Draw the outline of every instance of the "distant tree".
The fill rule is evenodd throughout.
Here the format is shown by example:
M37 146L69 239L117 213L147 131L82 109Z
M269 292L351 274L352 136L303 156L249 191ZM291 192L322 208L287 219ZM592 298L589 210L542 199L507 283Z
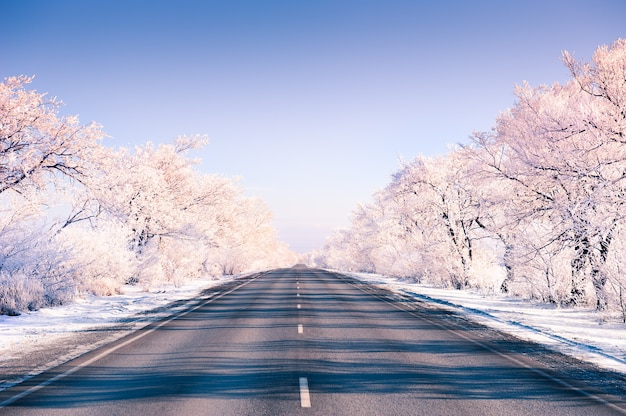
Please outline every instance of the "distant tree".
M469 285L468 272L473 254L473 249L471 232L476 214L466 215L466 211L472 202L458 176L452 170L452 165L446 158L440 157L433 160L418 156L414 161L408 164L395 176L390 189L403 204L401 221L409 233L420 232L425 237L422 241L428 240L428 245L421 249L427 249L431 258L437 258L439 262L445 258L452 285L459 289Z
M330 261L334 266L341 265L360 271L372 271L420 281L428 281L461 289L472 285L485 284L485 278L480 283L475 277L477 251L479 250L480 266L484 267L486 249L478 241L492 237L483 222L487 214L480 188L474 185L474 166L469 159L465 159L460 150L456 150L444 156L435 158L417 157L392 176L393 180L382 190L375 194L373 203L359 207L354 211L351 226L337 234L326 245L325 256L317 256L322 261ZM341 254L351 259L340 260Z
M260 200L245 197L242 190L234 180L216 175L203 174L194 168L195 161L185 157L188 151L203 145L206 140L203 136L179 137L174 143L156 146L149 144L135 148L134 152L124 149L109 153L107 175L96 177L90 185L97 204L87 204L104 212L99 221L115 221L127 230L129 250L134 252L139 262L136 273L129 277L129 282L174 281L206 274L228 274L239 273L267 263L276 256L271 250L280 248L271 223L271 213Z

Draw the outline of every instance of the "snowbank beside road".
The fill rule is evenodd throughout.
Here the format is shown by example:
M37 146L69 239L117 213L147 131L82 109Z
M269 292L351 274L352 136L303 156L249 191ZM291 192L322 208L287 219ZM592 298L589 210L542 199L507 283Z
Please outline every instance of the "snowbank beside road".
M198 279L177 287L170 285L155 287L148 291L132 286L124 287L124 292L120 295L104 297L100 296L89 296L62 307L46 308L16 316L0 315L0 387L0 391L53 367L115 340L150 323L187 308L191 302L196 302L200 293L205 290L241 276L236 276L217 280L205 279Z
M352 273L348 275L367 283L382 287L394 292L439 305L463 314L474 321L516 336L521 339L529 340L547 346L552 349L585 361L591 362L603 368L626 374L626 324L610 319L592 309L572 309L558 308L552 305L534 303L503 296L486 296L476 292L436 288L414 283L407 283L380 275Z

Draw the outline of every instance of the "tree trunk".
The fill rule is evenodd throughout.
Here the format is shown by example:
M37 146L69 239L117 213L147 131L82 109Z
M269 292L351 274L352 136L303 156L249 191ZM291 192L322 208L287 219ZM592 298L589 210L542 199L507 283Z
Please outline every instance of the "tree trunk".
M596 297L596 309L600 311L608 309L608 297L605 288L608 278L604 270L608 254L609 247L612 239L612 234L609 232L605 238L600 238L599 255L590 255L589 259L591 267L591 277Z
M509 244L505 244L505 250L503 256L503 262L506 273L506 276L501 285L500 289L502 293L509 293L509 284L514 281L515 276L514 273L514 269L512 264L513 250L513 246Z
M571 286L569 299L566 300L566 304L574 306L584 304L586 299L584 287L585 280L585 269L589 260L590 252L590 243L588 238L585 236L578 239L578 243L575 247L575 256L571 261Z

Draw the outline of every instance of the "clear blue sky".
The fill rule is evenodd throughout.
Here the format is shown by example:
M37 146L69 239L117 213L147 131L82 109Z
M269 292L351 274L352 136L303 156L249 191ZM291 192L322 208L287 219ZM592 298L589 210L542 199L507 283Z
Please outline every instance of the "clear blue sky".
M559 59L563 50L573 51L578 58L589 59L596 47L626 36L626 2L620 0L426 1L258 0L94 1L0 0L0 76L35 75L34 89L61 98L68 114L79 114L82 122L99 121L111 137L106 143L112 146L132 146L146 142L165 143L182 134L208 134L211 143L200 153L202 171L240 177L249 194L262 197L272 209L281 238L300 253L321 246L333 228L347 225L351 211L388 182L400 159L445 153L447 145L465 141L474 130L490 130L498 113L513 105L513 86L526 80L533 85L565 81L569 75Z

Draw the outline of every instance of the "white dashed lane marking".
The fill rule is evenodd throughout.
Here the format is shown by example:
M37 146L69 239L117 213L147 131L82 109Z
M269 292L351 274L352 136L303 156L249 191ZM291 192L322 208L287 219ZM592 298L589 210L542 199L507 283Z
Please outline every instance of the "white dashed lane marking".
M311 406L310 395L308 385L308 381L306 377L300 377L299 379L300 389L301 407L306 408L312 407Z
M310 408L311 406L310 395L308 385L308 381L306 377L300 377L299 380L300 390L301 408ZM303 334L304 329L302 324L298 324L298 333ZM297 283L297 289L300 290L299 280ZM301 304L297 304L297 309L301 309ZM296 296L300 298L300 294L301 293L297 292Z

